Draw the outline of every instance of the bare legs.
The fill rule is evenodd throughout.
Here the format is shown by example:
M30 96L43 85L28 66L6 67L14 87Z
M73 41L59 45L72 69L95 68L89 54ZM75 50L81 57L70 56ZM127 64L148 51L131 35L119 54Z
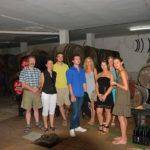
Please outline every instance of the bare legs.
M111 126L115 126L115 122L116 116L112 115L112 119Z
M44 126L46 130L48 127L47 116L43 116Z
M70 106L66 105L66 111L65 113L65 109L63 105L61 106L59 106L59 107L63 120L67 120L67 116L69 111Z
M69 110L70 106L66 105L67 106L61 105L63 106L59 106L59 109L61 113L63 120L63 125L66 126L67 124L67 119L69 112ZM66 106L66 111L65 109Z
M26 116L26 121L27 125L30 125L31 119L31 109L27 110L26 111L26 115L25 118Z
M105 113L106 121L106 125L109 125L111 118L111 109L105 109Z
M30 125L31 119L31 109L27 110L26 111L26 121L27 125ZM39 110L38 109L34 109L34 117L36 122L39 122Z
M39 110L34 108L33 111L34 109L34 116L36 123L39 123Z
M100 127L102 124L103 126L103 108L97 108L97 115Z
M54 115L49 114L49 117L50 127L54 128ZM44 125L45 129L48 129L48 116L43 116Z
M103 114L104 108L97 108L97 114L100 127L100 131L102 128L101 128L103 124L103 130L104 132L108 132L108 128L111 118L111 109L105 109L105 115L106 121L104 126L104 120L103 122L104 118L103 120Z
M50 127L54 128L54 115L51 114L49 115Z
M94 101L91 101L91 118L89 122L88 123L88 124L93 125L95 121L95 112L94 105Z
M31 109L27 109L29 110L26 110L26 115L25 116L27 125L25 129L24 130L25 133L29 132L31 128L31 124L30 126L31 120ZM34 109L34 117L36 122L36 126L37 124L39 127L39 113L38 109Z
M126 144L127 142L127 133L126 135L127 131L127 118L123 116L118 116L119 121L120 125L121 133L121 137L118 137L114 139L113 144Z

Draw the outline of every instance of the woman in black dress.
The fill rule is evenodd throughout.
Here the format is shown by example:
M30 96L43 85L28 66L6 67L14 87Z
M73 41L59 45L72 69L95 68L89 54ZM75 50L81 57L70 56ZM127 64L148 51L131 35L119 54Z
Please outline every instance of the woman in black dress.
M113 106L113 96L111 90L112 92L112 85L111 87L110 82L113 82L113 77L112 73L108 70L108 66L107 61L103 60L101 63L102 72L98 74L97 82L96 86L97 98L96 104L98 120L99 120L99 130L105 133L109 132L108 131L109 125L111 118L111 109ZM106 120L104 124L103 114L105 111L105 116Z

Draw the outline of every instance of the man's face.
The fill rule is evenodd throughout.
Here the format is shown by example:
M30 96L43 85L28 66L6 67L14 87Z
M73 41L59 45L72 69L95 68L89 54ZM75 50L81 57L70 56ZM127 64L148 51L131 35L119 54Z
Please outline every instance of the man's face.
M81 61L80 57L79 56L75 56L73 60L74 65L80 65Z
M35 61L36 63L35 58L31 58L33 57L29 58L28 62L29 60L29 67L34 67L35 65Z
M57 57L56 57L58 62L63 62L63 55L62 54L58 54Z

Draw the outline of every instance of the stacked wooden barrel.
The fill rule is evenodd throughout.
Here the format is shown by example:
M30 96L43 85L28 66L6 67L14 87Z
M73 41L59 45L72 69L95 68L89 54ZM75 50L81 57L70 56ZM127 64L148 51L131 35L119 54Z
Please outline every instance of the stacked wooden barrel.
M100 64L101 60L106 59L107 59L108 56L119 56L119 52L110 50L98 49L93 47L87 46L82 46L74 44L63 44L65 45L60 45L54 48L53 51L55 57L57 53L58 52L62 52L64 55L64 60L70 67L72 64L72 58L74 54L76 54L80 55L81 59L81 64L85 63L84 62L84 59L87 57L91 57L94 61L94 63L96 67L100 72L101 69Z
M134 102L134 106L137 107L144 104L148 104L150 109L150 63L149 63L147 64L140 69L138 77L138 85L135 86Z
M8 91L12 89L8 89L13 86L13 81L17 78L20 71L20 64L22 60L23 59L27 56L30 55L34 55L36 58L36 65L42 72L45 68L45 62L47 58L51 58L54 62L55 61L56 55L58 52L62 52L64 55L64 62L68 64L70 67L72 64L72 57L76 54L80 55L81 59L81 63L83 66L84 60L86 57L90 57L93 58L95 65L99 72L101 70L100 63L102 59L106 58L111 55L112 56L118 56L119 54L119 52L115 51L100 49L88 46L82 46L74 44L61 44L63 45L59 45L50 50L36 49L21 53L22 54L14 55L6 55L0 56L0 68L3 68L5 75L7 79Z

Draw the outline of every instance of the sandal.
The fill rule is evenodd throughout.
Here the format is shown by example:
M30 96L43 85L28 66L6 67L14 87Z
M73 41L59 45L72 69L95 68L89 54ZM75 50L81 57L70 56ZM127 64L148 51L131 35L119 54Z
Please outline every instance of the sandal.
M115 127L116 124L113 122L111 124L112 127Z
M44 128L44 132L48 132L48 128Z
M56 128L55 127L51 127L49 128L53 131L55 131Z
M101 132L103 132L103 125L99 125L98 130Z
M27 125L24 130L24 133L29 133L31 130L31 126L29 126Z
M43 126L40 122L36 122L35 125L37 127L40 129L44 128L43 127Z
M109 131L109 126L105 124L103 124L103 131L102 129L103 133L108 133Z

